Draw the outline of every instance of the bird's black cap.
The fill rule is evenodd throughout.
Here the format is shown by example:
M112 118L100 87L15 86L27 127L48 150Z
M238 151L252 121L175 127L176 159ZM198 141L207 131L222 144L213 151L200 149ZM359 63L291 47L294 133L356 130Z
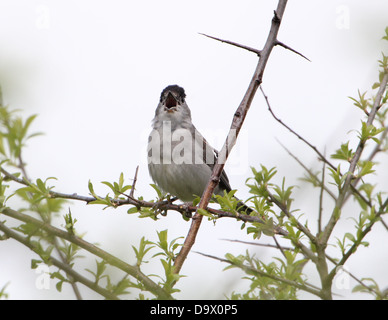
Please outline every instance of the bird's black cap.
M169 85L163 90L161 94L160 101L162 101L162 99L165 93L169 91L171 91L177 93L179 97L183 100L184 100L186 96L185 92L183 88L177 85Z

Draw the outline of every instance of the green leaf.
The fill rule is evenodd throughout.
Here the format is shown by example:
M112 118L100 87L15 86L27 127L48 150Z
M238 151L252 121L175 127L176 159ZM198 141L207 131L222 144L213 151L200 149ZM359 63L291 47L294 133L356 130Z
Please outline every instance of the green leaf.
M71 214L70 208L69 207L69 212L64 217L65 223L65 227L69 234L74 235L74 225L77 221L77 219L73 219L72 215Z
M347 143L341 144L341 145L340 149L337 150L335 154L331 155L331 158L340 160L344 160L350 162L354 155L354 152L349 147L349 140Z
M133 246L132 247L135 253L137 260L137 266L140 266L141 264L146 262L145 260L144 262L144 257L148 251L155 247L155 246L152 241L145 240L145 237L143 236L140 241L139 247L137 248Z
M89 269L84 269L88 272L92 274L95 278L95 284L98 284L100 280L104 278L108 278L108 275L104 275L104 274L106 270L107 262L103 260L100 261L100 262L97 260L95 260L96 264L96 272L94 272Z
M159 199L163 199L164 197L164 195L160 188L155 184L150 184L150 185L157 193Z
M375 142L379 144L380 143L379 139L378 139L374 137L385 130L384 126L383 128L377 128L373 125L368 125L366 122L362 121L362 126L361 131L358 136L361 141L365 143L368 139L373 139Z
M345 232L344 238L348 239L352 242L355 242L356 240L356 239L353 234L352 234L348 232L346 234Z
M33 259L31 261L31 269L36 269L39 265L40 264L44 261L41 260Z
M112 191L115 191L115 187L111 183L106 181L102 181L101 183L108 186Z
M198 213L204 216L208 217L212 217L214 216L207 211L207 210L200 208L198 208L197 211Z
M136 213L140 211L139 210L137 207L133 207L129 209L128 209L127 213L130 214Z
M375 164L371 161L359 161L359 165L361 165L361 169L358 174L358 177L362 177L368 174L375 172L376 171L372 169L374 165Z
M354 102L353 104L357 107L364 111L366 111L368 106L369 106L369 102L367 98L365 98L365 96L367 92L361 93L358 89L358 99L357 99L350 97L349 98Z
M93 197L97 199L98 198L99 198L94 191L94 188L92 183L89 179L88 186L88 188L90 193Z
M387 40L388 42L388 27L386 27L385 31L385 35L381 38L384 40Z
M35 115L31 115L31 116L27 118L22 129L21 135L21 139L24 139L26 137L27 133L28 130L31 124L37 116L36 113Z

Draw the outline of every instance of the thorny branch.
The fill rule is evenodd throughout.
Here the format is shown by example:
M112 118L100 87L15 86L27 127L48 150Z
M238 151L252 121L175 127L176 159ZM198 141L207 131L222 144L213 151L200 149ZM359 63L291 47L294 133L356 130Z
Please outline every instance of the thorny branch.
M273 17L270 30L265 44L262 50L260 50L260 57L255 71L244 96L234 115L230 129L223 147L220 152L220 156L214 166L213 171L206 188L202 196L198 207L202 209L206 209L212 196L214 190L217 186L227 158L235 143L258 87L262 82L263 77L266 65L273 48L278 44L277 36L285 9L288 0L279 0L278 4ZM187 256L189 253L194 243L202 221L202 216L197 212L192 219L192 223L181 250L176 259L174 265L174 272L179 273Z

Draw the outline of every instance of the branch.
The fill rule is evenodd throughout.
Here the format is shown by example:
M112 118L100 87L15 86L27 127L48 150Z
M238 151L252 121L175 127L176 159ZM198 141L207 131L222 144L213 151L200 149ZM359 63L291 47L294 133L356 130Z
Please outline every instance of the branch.
M314 151L323 162L329 165L332 169L337 170L337 169L317 148L304 138L287 125L280 119L275 115L272 109L267 96L265 94L262 88L262 86L260 86L260 90L261 90L267 104L269 110L271 114L274 118L277 121L306 144L312 149L314 150ZM371 202L364 197L351 183L350 187L355 194L366 204L370 207L372 207L372 206ZM340 175L343 176L342 172Z
M203 33L199 33L199 34L204 36L230 45L235 46L254 53L256 54L260 57L262 51L248 46L244 45L228 40L222 39L212 36ZM310 62L312 61L296 50L287 45L280 41L276 40L275 45L275 46L278 45L299 55Z
M134 196L134 192L137 180L137 178L139 166L136 167L135 175L133 181L133 182L130 193L130 197L133 198Z
M137 207L152 208L156 208L162 211L166 211L171 210L176 211L184 215L188 212L196 212L197 207L178 204L177 205L173 204L169 201L150 202L133 198L131 195L136 183L138 169L137 167L130 195L123 194L128 199L110 199L113 207L117 207L125 205L132 205ZM224 211L208 207L206 210L210 213L220 218L226 217L246 222L266 224L260 217ZM71 194L61 193L62 192L49 191L47 197L52 198L57 198L81 201L86 202L87 205L99 199L89 196L83 196L75 193ZM22 179L18 178L1 167L0 166L0 171L7 178L25 186L29 186L29 183ZM274 226L273 232L284 236L288 235L288 232L284 230L279 226Z
M365 141L360 140L356 150L352 159L350 163L346 178L342 188L341 189L335 205L335 207L328 223L323 231L322 240L323 243L327 243L328 240L333 230L335 225L339 218L339 213L346 199L346 195L350 187L354 188L351 183L354 176L354 172L357 164L360 158L365 146ZM379 108L383 94L387 88L388 78L388 73L385 73L381 83L373 105L368 117L367 124L368 126L372 124Z
M318 224L318 233L319 235L322 231L322 222L323 204L323 191L327 189L325 185L325 175L326 163L323 163L321 183L320 193L319 200L319 205Z
M313 172L301 162L299 158L294 155L291 151L278 140L277 139L278 142L289 155L298 162L298 164L302 166L303 169L306 170L310 177L316 179L321 189L323 188L330 196L332 199L336 200L336 197L331 190L327 188L324 184L324 177L322 177L322 180L319 180ZM323 161L324 166L327 163Z
M370 221L363 231L359 234L358 235L357 239L353 244L342 257L340 261L336 264L337 268L339 266L343 266L345 263L349 258L357 249L360 244L364 238L371 230L374 224L378 221L382 214L387 213L388 209L388 196L385 201L381 205L379 209L375 215L375 218ZM333 277L335 276L336 270L333 269L328 276Z
M237 264L229 260L206 254L199 252L195 252L198 254L223 262L233 265L240 268L244 271L250 275L254 274L258 277L266 277L276 281L278 281L299 289L308 292L317 296L321 298L321 292L314 286L307 283L306 284L302 284L288 279L282 278L272 274L269 274L260 270L247 266L243 264Z
M279 118L276 116L271 107L268 97L263 90L262 86L260 86L260 89L266 102L268 109L275 120L281 124L281 125L287 129L299 139L301 140L317 153L318 157L324 162L334 169L336 169L336 167L331 163L327 159L317 148L304 138L287 125Z
M264 244L257 242L244 241L235 239L236 240L230 239L220 239L220 240L232 242L245 244L257 246L274 248L276 249L280 249L278 245L276 244ZM297 250L293 247L291 247L281 246L281 249L284 250L290 251L294 251Z
M152 292L158 299L172 299L171 295L166 292L158 285L140 271L138 267L132 266L105 251L86 241L78 237L44 222L9 208L4 208L0 214L28 223L32 223L41 229L55 236L66 240L101 258L111 265L116 267L140 281L148 291Z
M286 250L295 252L297 248L293 247L288 247L271 244L264 244L257 242L251 242L239 240L224 239L220 239L226 241L239 243L257 246L271 248ZM342 270L345 272L356 281L361 285L371 292L377 295L378 295L378 293L375 289L370 287L364 283L354 275L347 270L343 268ZM331 257L326 254L326 258L336 266L336 271L338 267L342 267L343 266L338 264L337 260Z
M64 271L67 275L71 277L74 283L79 282L85 285L85 286L98 293L107 299L114 300L118 300L117 296L111 292L101 287L95 282L88 279L76 272L70 265L50 256L48 259L46 256L44 260L48 263L53 265ZM24 237L15 231L7 227L0 221L0 229L7 237L12 238L21 243L39 255L38 251L36 247L32 242L28 236Z
M388 132L388 126L386 126L384 132L383 130L382 134L380 138L379 137L380 143L377 143L375 147L371 152L367 159L367 161L373 161L374 157L381 151L381 146L382 142L386 139ZM363 177L358 177L352 182L352 186L355 187L359 182L362 178ZM347 201L350 195L350 193L348 193L344 201L345 202Z
M218 184L227 158L235 143L256 92L262 81L266 65L272 50L276 43L278 33L287 2L287 0L279 0L278 5L272 20L270 31L263 49L260 52L260 58L255 71L244 96L234 115L230 129L226 140L219 154L219 157L213 169L213 171L208 183L203 193L199 204L199 208L206 209L211 198L214 190ZM193 218L192 223L181 250L174 263L175 273L179 273L185 260L191 249L195 241L203 217L197 212Z
M62 264L67 265L67 269L71 269L71 268L64 254L60 249L56 238L53 238L52 243L58 255L59 255L60 261ZM18 157L18 161L19 161L18 167L21 171L23 177L25 181L29 181L30 180L27 173L23 159L22 154L22 149L20 149ZM77 285L70 274L66 272L68 279L69 282L77 299L78 300L82 300L82 297ZM37 211L44 222L50 222L47 220L49 220L47 215L42 215L40 212L38 207L36 205L36 213ZM29 198L33 198L31 194L28 194Z

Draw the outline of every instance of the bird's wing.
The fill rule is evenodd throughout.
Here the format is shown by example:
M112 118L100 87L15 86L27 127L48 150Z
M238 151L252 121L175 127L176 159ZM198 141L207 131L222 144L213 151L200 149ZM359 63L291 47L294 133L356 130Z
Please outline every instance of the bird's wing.
M199 132L199 131L195 129L195 139L198 139L197 142L200 143L202 142L202 146L204 151L203 154L203 162L213 171L214 166L217 161L218 157L218 151L211 146L207 141ZM221 174L219 183L218 185L220 189L225 190L230 193L231 189L231 188L228 177L224 169Z

